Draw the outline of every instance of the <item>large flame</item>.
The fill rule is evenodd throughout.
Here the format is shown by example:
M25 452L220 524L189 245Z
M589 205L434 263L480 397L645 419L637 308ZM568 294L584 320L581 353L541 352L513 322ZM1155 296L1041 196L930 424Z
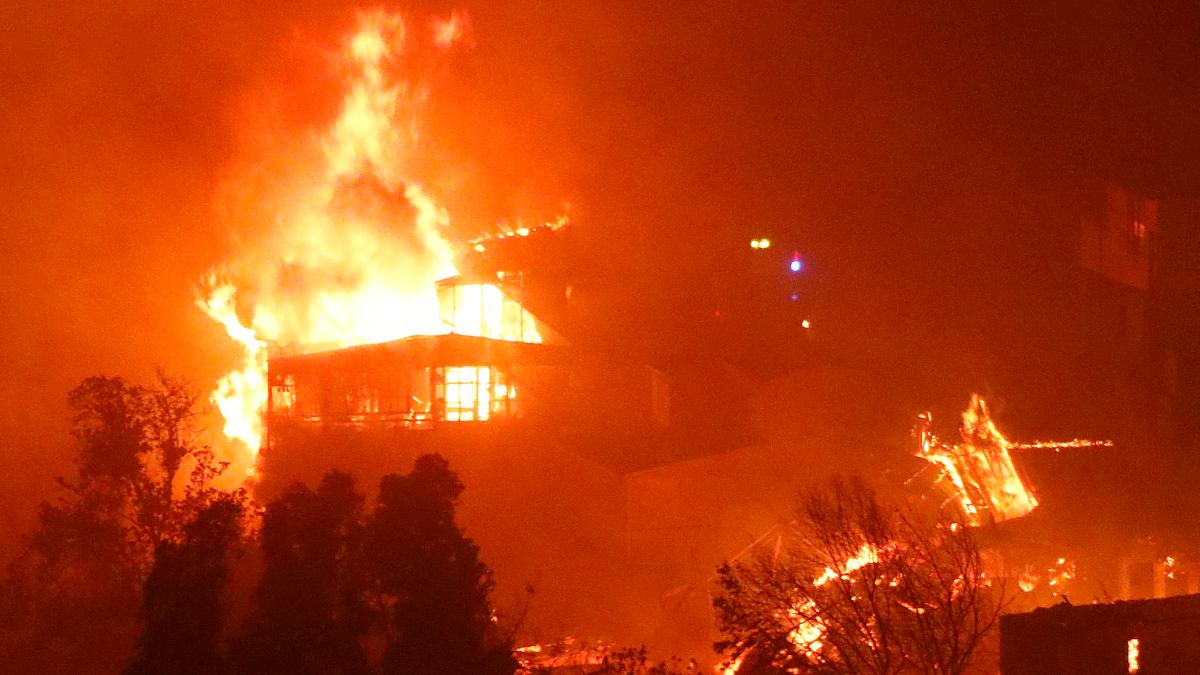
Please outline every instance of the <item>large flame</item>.
M318 139L319 151L310 165L296 167L286 182L300 186L282 199L263 200L282 203L273 214L275 228L261 247L210 274L198 304L245 350L242 365L221 379L211 398L225 418L224 434L243 443L255 457L263 440L263 412L267 399L266 377L268 346L301 351L385 341L417 334L442 334L448 329L439 317L436 280L455 274L452 246L445 237L449 214L406 172L415 137L413 113L421 99L414 87L389 79L413 38L400 16L377 12L362 15L356 33L345 43L344 58L352 75L337 117ZM433 25L432 43L443 49L465 35L465 17L457 15Z
M1014 446L991 419L986 403L979 395L973 395L969 406L962 415L961 442L953 445L942 444L932 432L931 419L928 413L919 416L918 439L918 455L942 469L942 477L950 483L953 493L969 522L977 526L990 520L996 522L1026 515L1038 506L1038 501L1017 471L1010 452Z

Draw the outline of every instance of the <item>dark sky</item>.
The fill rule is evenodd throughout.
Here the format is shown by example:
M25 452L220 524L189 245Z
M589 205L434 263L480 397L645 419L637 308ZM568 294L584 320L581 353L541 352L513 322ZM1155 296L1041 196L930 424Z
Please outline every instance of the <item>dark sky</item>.
M1080 171L1138 173L1174 191L1193 191L1200 180L1200 8L1194 3L910 3L708 2L652 3L610 1L417 3L397 6L419 21L461 6L472 18L475 48L451 58L433 79L426 131L436 189L466 236L499 219L552 217L567 207L600 266L621 271L614 291L631 299L625 323L654 327L702 280L719 274L724 253L763 229L798 242L841 287L886 293L905 272L895 261L936 259L962 229L949 205L1026 179ZM234 249L234 234L221 216L221 188L245 154L248 120L265 99L286 128L321 128L335 111L339 83L324 54L353 23L355 4L315 2L17 2L0 8L0 345L0 510L23 524L55 475L66 470L64 393L87 374L118 374L144 381L158 364L207 386L232 363L234 351L192 304L196 281Z

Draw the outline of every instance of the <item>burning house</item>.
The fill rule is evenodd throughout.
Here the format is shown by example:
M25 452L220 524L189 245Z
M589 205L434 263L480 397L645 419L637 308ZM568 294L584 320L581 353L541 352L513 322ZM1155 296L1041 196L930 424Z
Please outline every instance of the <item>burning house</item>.
M405 470L420 453L438 452L448 459L467 487L457 515L496 574L498 605L523 604L527 584L537 590L536 608L525 628L560 637L566 629L594 635L628 615L625 475L635 469L745 443L754 431L735 375L679 367L669 376L639 351L597 338L591 314L577 308L595 301L598 284L578 273L571 230L562 219L539 226L514 225L463 246L464 233L452 228L448 212L411 172L416 142L408 132L421 105L419 88L396 77L414 75L401 64L418 50L451 51L462 31L436 29L431 43L395 14L365 12L343 52L349 79L339 114L310 147L286 149L286 156L300 158L280 175L259 181L247 210L259 215L270 204L262 239L207 277L198 304L241 348L243 360L220 381L211 398L221 412L238 467L251 477L258 497L268 501L296 480L315 484L330 468L348 471L369 492L384 474Z
M621 307L592 311L605 281L588 278L571 229L561 220L532 228L517 224L460 248L451 242L449 215L405 170L410 149L395 122L409 88L388 81L388 65L402 53L404 34L385 16L368 21L347 46L355 75L339 118L324 137L315 169L299 172L313 183L275 200L285 204L267 247L214 278L201 305L244 349L245 362L222 381L214 395L231 437L245 444L260 496L269 499L295 479L314 483L330 468L349 470L367 490L381 474L402 470L424 451L444 454L466 483L460 518L497 574L500 604L528 583L539 589L538 612L551 637L621 624L636 638L688 655L711 645L710 579L715 566L756 544L790 514L797 492L833 473L864 473L958 509L1005 551L1003 572L1039 603L1058 600L1066 583L1088 575L1122 598L1172 593L1161 547L1098 551L1095 563L1075 554L1109 535L1091 521L1129 533L1122 513L1101 520L1098 502L1126 487L1111 474L1133 471L1129 456L1152 441L1156 407L1178 406L1180 392L1152 378L1160 353L1151 333L1158 202L1116 187L1091 185L1066 199L1054 188L1007 201L1036 212L1030 221L1079 219L1081 230L1030 227L1023 238L974 238L983 254L956 265L896 265L895 275L960 274L964 282L927 284L962 292L932 304L954 315L922 314L919 299L843 296L820 304L806 251L758 232L735 262L744 273L716 275L677 308L690 333L665 333L658 350L630 348L595 328L621 315ZM980 368L970 377L1022 395L1008 403L1025 427L1015 435L1089 433L1126 444L1014 443L1002 433L979 397L971 402L956 442L939 442L927 413L912 439L903 432L939 386L959 398L969 385L946 375L950 363Z
M437 283L440 314L448 332L307 353L276 353L268 360L265 440L258 460L260 494L271 496L295 480L314 482L331 467L349 471L366 490L383 474L400 470L421 454L434 451L446 457L468 487L459 511L461 520L496 572L502 604L530 583L538 592L536 622L607 634L628 599L617 591L626 557L624 475L630 468L652 463L683 444L673 419L669 376L637 357L570 342L559 329L570 324L570 303L563 288L547 289L555 280L539 279L518 267L527 252L564 243L563 229L547 227L475 244L461 263L469 272ZM528 307L545 308L537 316Z
M438 282L439 307L448 332L306 354L280 354L269 359L266 452L269 457L282 452L294 435L323 430L350 429L387 437L402 444L414 434L438 435L456 428L486 423L493 428L536 429L605 464L604 452L611 452L611 439L622 434L631 442L646 442L668 427L670 404L665 374L639 361L572 346L519 302L523 289L509 280L522 278L518 271L494 270L489 281L461 276Z

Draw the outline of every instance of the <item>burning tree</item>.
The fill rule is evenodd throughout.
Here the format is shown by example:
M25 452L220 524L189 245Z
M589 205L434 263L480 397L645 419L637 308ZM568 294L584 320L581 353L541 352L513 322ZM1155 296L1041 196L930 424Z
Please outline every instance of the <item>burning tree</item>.
M743 562L726 563L718 571L719 596L714 600L719 628L725 637L715 647L730 658L732 672L882 673L920 672L963 673L986 636L998 624L1000 591L985 576L983 559L969 528L956 520L930 517L911 510L883 506L862 482L837 480L827 490L809 495L798 510L796 527L800 542L782 554L762 554Z

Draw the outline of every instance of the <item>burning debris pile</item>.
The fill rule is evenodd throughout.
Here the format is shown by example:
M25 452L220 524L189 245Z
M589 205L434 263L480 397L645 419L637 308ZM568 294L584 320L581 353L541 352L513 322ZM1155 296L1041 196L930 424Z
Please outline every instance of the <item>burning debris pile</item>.
M514 649L514 653L521 668L519 672L531 674L548 672L555 670L574 669L585 673L587 669L595 669L604 663L605 658L612 650L612 645L605 643L590 644L573 637L567 637L555 642L533 644Z
M1042 574L1036 573L1029 565L1018 577L1018 586L1021 591L1028 593L1035 590L1044 582L1053 594L1066 583L1074 579L1076 575L1076 563L1063 557L1058 557Z
M795 526L796 543L783 551L760 551L752 559L725 564L718 571L719 596L714 600L719 626L726 638L716 646L731 659L724 672L757 671L765 667L786 672L960 672L998 617L999 607L991 597L991 577L984 570L984 557L976 545L971 528L960 527L958 520L937 518L908 509L885 507L863 483L835 481L829 491L814 493L802 504Z
M519 666L516 675L547 675L551 673L578 674L588 673L613 674L680 675L703 672L698 662L693 659L686 660L676 657L663 661L656 661L650 657L646 648L619 647L611 643L602 641L589 643L572 636L550 643L539 643L513 649Z
M887 513L858 493L837 487L830 495L816 494L786 532L796 538L795 546L782 547L783 528L773 551L758 548L761 538L719 570L718 624L727 639L719 646L728 657L727 674L768 665L795 672L828 667L831 672L890 672L885 664L955 661L978 646L974 640L949 654L937 651L947 638L937 633L940 624L953 633L967 623L981 636L993 627L1001 605L992 603L1008 592L1041 593L1055 599L1083 573L1072 558L1058 555L1047 565L1025 564L1027 540L1014 550L999 544L991 534L986 552L975 542L978 531L1031 514L1040 505L1031 485L1020 470L1018 451L1113 446L1109 441L1085 441L1016 443L1008 439L992 418L986 402L976 394L963 414L958 443L942 442L933 432L931 415L920 414L915 431L916 455L929 464L907 483L934 484L947 497L922 517L913 512ZM906 633L913 623L933 633ZM936 476L920 478L934 467ZM939 665L933 672L955 671ZM1164 575L1173 567L1162 565Z

